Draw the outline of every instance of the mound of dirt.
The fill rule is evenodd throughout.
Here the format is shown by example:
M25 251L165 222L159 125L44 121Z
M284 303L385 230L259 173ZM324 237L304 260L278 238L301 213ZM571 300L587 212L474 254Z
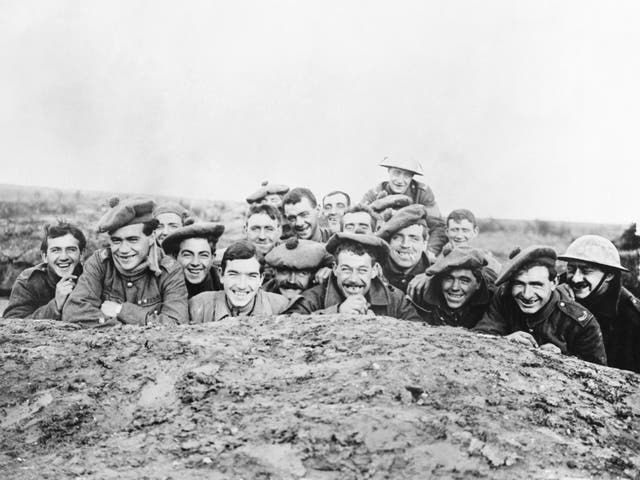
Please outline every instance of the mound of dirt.
M640 376L516 346L500 338L486 337L447 327L433 327L387 318L335 316L232 318L215 324L173 327L122 327L89 331L50 321L0 321L1 382L0 395L0 478L18 478L309 479L455 478L640 478Z

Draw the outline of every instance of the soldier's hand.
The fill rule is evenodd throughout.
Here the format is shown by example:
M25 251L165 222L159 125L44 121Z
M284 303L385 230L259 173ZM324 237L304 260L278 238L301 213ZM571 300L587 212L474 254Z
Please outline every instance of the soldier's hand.
M314 279L317 284L320 284L327 280L331 274L332 270L328 267L321 267L316 273Z
M116 317L120 312L122 308L122 304L116 302L110 301L105 301L101 306L101 312L108 318L112 318Z
M557 346L551 343L546 343L546 344L539 346L540 350L544 350L555 354L561 354L561 349Z
M409 283L407 287L407 295L414 300L420 298L425 294L429 284L430 279L427 275L423 273L415 276Z
M537 348L538 344L532 335L526 332L522 331L518 331L504 337L511 341L523 345L530 347Z
M55 296L55 300L58 310L61 310L67 298L75 286L75 282L78 276L74 275L70 275L60 279L56 285Z
M367 301L363 295L354 295L346 298L346 299L343 303L339 305L338 310L339 313L360 314L366 314L368 310L369 306Z
M559 293L564 294L568 297L573 300L575 300L575 294L573 290L568 284L564 283L557 285L556 289L557 289Z

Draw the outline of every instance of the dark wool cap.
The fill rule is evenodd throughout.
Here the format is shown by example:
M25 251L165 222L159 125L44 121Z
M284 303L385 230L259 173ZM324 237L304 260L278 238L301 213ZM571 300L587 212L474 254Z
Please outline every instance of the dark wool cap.
M275 247L265 256L265 262L269 265L275 268L282 268L300 270L314 270L319 268L325 264L330 256L327 252L323 244L315 241L300 239L295 237L287 240L286 242Z
M438 257L435 263L428 268L425 273L429 276L435 276L446 271L463 268L474 271L480 269L488 263L484 253L478 249L466 246L461 246L452 250L447 254Z
M408 206L412 203L412 199L408 196L403 194L392 194L388 195L382 196L369 204L372 209L377 212L382 212L388 208L397 209ZM380 193L386 193L384 190Z
M337 232L331 236L326 245L326 249L329 253L334 254L341 243L353 242L361 244L364 248L373 248L376 252L378 261L382 262L388 257L390 250L389 246L386 241L372 234L360 234L345 232Z
M153 210L153 214L154 218L161 214L168 213L173 213L179 216L183 221L188 215L187 210L181 205L175 202L167 202L160 204Z
M224 225L208 222L198 222L177 229L169 234L162 243L162 247L165 252L172 255L178 255L181 241L191 238L203 238L215 244L225 230Z
M522 267L534 261L539 261L550 267L555 267L557 256L556 252L552 247L548 246L533 245L521 250L518 248L511 252L509 261L504 266L500 274L496 280L496 286L509 281L515 273L522 269Z
M414 204L403 208L394 213L391 218L387 221L377 233L378 236L387 241L396 233L400 230L409 226L417 224L423 226L427 226L427 211L425 206L418 204Z
M98 233L109 232L116 230L124 226L140 223L146 223L154 220L152 213L156 203L152 199L146 198L136 198L121 200L118 197L110 199L109 204L110 208L99 221L97 229Z

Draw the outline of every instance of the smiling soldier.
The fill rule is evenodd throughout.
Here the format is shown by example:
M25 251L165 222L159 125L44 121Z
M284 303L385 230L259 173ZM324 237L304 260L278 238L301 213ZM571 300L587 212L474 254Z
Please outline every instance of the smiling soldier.
M166 237L162 245L165 252L174 257L183 269L189 299L202 292L222 290L222 284L217 269L214 265L214 257L218 240L224 231L224 225L207 222L190 223L187 219L186 225L173 232Z
M86 238L80 229L73 225L65 222L61 222L53 226L47 225L44 230L44 237L41 244L42 263L34 267L24 270L18 277L12 289L9 302L2 317L6 318L60 319L63 306L74 287L78 277L82 272L80 260L86 246Z
M572 290L577 301L595 315L602 331L608 363L612 367L640 372L640 301L622 286L622 273L628 270L621 265L619 253L612 242L603 237L595 235L586 235L576 239L559 259L567 262L567 272L561 276L561 282L565 282Z
M342 220L342 231L351 233L368 234L374 234L377 230L378 223L380 219L377 213L376 213L368 206L359 204L349 208L345 211Z
M97 251L85 262L85 270L79 279L77 286L69 296L62 313L63 320L87 326L108 326L120 323L140 325L186 323L188 314L187 305L187 293L181 268L171 256L161 256L153 234L158 222L152 215L154 204L153 200L143 198L120 201L116 198L110 201L110 208L98 223L98 233L106 232L109 236L109 247Z
M325 196L322 201L323 215L326 218L329 229L333 234L342 230L342 226L341 221L346 210L350 205L350 196L346 193L342 191L332 191Z
M426 323L433 325L446 325L473 328L485 314L491 300L494 287L492 272L486 271L487 261L482 251L465 246L460 246L446 255L439 257L435 264L427 269L426 274L429 279L429 285L423 297L414 299L420 313Z
M228 317L264 315L273 315L281 313L288 304L288 299L276 293L265 292L261 287L263 281L262 266L258 259L255 247L247 241L238 241L226 249L221 262L223 291L205 292L195 296L189 300L190 323L202 323L221 320Z
M521 251L517 248L510 256L510 262L506 264L495 284L500 286L494 296L487 313L473 330L482 333L502 335L514 342L527 346L575 356L594 363L606 364L606 356L601 332L598 323L592 314L582 306L570 299L562 290L556 288L556 252L551 247L541 246L531 246Z
M291 189L283 199L284 211L284 216L292 230L299 239L311 240L324 243L328 240L331 235L330 231L324 227L320 227L318 221L319 211L316 198L310 190L302 187Z
M414 176L423 174L422 166L418 161L404 157L395 158L385 157L379 165L387 169L389 180L381 182L365 193L361 203L366 204L372 204L388 196L395 197L404 196L408 197L409 203L423 205L426 209L428 221L429 235L428 252L431 260L435 260L436 256L440 253L447 240L444 229L444 222L433 192L429 186L415 180Z
M332 266L333 258L326 250L323 244L307 240L299 240L296 236L289 239L283 244L276 247L265 256L265 263L274 270L274 277L263 285L264 291L278 293L291 300L314 285L314 278L319 269Z
M427 224L427 213L425 207L421 205L410 205L397 211L389 221L382 226L376 235L389 242L390 254L383 265L384 276L391 284L405 293L410 282L417 274L423 274L430 264L426 251L428 237Z
M401 291L385 284L378 277L378 262L383 261L388 254L389 248L385 241L372 235L354 234L344 232L334 234L326 245L327 251L335 256L335 265L328 281L305 291L294 301L286 313L297 313L308 314L313 312L322 313L375 314L416 321L421 320L415 309Z
M187 210L180 204L173 202L167 202L157 206L153 212L153 216L158 222L155 231L157 245L161 247L165 238L172 232L183 226L188 216Z

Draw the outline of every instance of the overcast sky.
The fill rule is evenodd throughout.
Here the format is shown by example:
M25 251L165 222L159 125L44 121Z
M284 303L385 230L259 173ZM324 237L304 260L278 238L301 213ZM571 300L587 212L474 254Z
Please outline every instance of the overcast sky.
M443 0L439 1L171 1L0 1L0 6L0 182L112 191L153 192L192 197L242 200L265 180L310 188L320 196L334 189L345 189L359 200L364 191L387 174L377 163L386 155L409 155L421 161L444 215L454 208L467 207L482 216L624 222L638 218L640 82L640 2Z

